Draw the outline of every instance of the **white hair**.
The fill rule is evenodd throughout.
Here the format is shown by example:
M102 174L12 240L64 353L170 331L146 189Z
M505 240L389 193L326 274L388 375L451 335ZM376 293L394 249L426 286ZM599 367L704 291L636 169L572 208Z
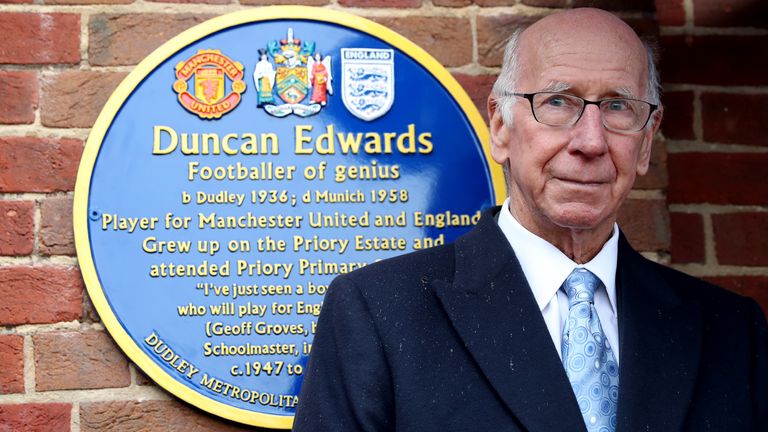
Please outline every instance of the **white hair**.
M502 69L492 89L494 101L497 105L496 109L500 111L505 125L511 125L512 121L512 107L518 98L509 95L515 92L517 81L520 74L519 49L519 40L522 33L526 27L520 27L511 36L506 44L503 59Z

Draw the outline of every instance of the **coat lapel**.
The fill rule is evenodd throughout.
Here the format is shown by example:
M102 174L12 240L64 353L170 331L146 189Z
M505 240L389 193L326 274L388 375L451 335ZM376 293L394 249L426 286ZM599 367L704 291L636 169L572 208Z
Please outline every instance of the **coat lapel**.
M701 345L701 319L699 310L694 304L682 302L674 288L669 286L661 276L658 269L632 249L622 235L619 246L617 282L620 341L620 366L618 420L617 432L639 431L670 431L682 429L686 412L691 399L696 376Z
M456 242L456 270L453 283L438 281L434 283L435 292L468 350L494 389L526 429L569 432L585 431L583 421L567 378L537 304L511 248L492 217L492 211L487 211L474 230Z

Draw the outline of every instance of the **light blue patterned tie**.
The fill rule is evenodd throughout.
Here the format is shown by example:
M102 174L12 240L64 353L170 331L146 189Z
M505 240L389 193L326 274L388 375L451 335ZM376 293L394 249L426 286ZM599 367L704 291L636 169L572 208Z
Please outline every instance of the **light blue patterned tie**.
M564 326L562 342L562 354L564 366L589 432L615 432L617 420L616 414L617 410L619 369L609 343L602 329L594 305L594 293L602 283L594 274L584 268L576 268L562 285L569 299L569 308L568 319Z

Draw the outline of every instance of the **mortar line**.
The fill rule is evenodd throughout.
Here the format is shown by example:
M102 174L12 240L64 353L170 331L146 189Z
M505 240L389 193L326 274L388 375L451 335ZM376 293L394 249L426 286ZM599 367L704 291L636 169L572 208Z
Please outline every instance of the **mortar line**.
M70 432L80 432L80 405L78 401L73 401L72 406L70 424Z
M477 13L472 13L469 17L470 22L470 26L472 50L472 65L479 64L479 52L477 32Z
M31 256L33 264L36 263L39 256L40 242L41 234L40 236L41 222L41 207L42 203L40 199L34 199L33 228L33 250Z
M694 94L693 99L693 126L695 138L699 141L704 141L703 134L702 107L701 98L701 92L700 88L693 91Z
M25 390L24 395L32 395L36 394L36 380L35 375L36 371L35 367L34 350L32 335L24 335L24 344L23 348L24 358L24 384Z
M698 213L707 212L713 214L746 213L744 212L764 212L768 211L768 206L754 205L743 205L721 204L674 204L674 203L669 206L671 211L675 212L690 213Z
M759 154L768 153L768 146L756 146L740 144L731 144L703 142L692 140L668 140L667 145L667 149L668 153L742 153Z
M701 212L704 238L705 254L705 264L709 266L718 266L716 251L716 242L715 240L711 213L708 211Z
M690 31L694 29L694 7L693 0L683 0L683 4L685 15L685 22L684 26L683 26L685 30Z

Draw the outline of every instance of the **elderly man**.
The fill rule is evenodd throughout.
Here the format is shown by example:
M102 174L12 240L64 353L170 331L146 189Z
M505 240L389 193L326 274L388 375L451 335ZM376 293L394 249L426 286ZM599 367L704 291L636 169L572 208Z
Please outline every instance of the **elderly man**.
M657 80L650 52L627 25L607 12L591 9L575 9L545 17L509 41L501 74L490 99L491 154L508 174L509 197L502 207L488 211L475 228L455 243L385 261L336 279L326 299L301 395L294 429L300 431L707 431L768 431L768 335L764 316L754 302L646 260L632 249L616 225L616 215L637 176L648 170L652 139L661 119Z

